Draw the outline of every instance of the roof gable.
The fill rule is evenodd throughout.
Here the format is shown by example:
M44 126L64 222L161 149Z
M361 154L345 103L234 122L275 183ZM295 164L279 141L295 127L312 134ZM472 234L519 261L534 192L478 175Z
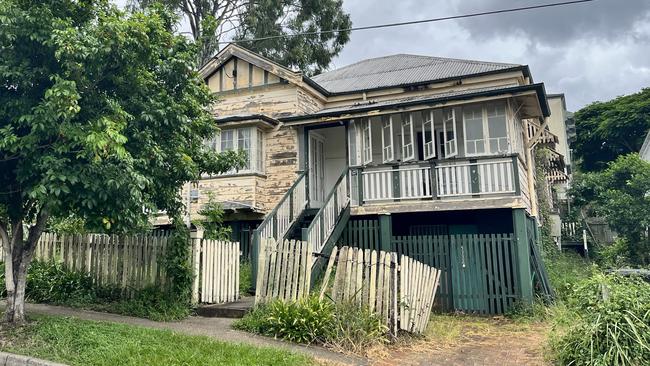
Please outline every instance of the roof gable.
M302 74L291 70L275 62L235 44L229 44L224 48L199 70L199 74L206 80L227 63L234 58L244 61L280 78L297 84L302 82Z
M525 68L524 65L488 62L404 54L398 54L364 60L344 67L320 74L311 79L331 94L359 92L361 91L418 84L448 79L515 69Z

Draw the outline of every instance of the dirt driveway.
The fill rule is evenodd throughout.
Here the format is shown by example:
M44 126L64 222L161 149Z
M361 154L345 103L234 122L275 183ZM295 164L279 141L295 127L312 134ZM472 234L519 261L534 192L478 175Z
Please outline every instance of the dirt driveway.
M408 346L395 346L371 352L370 356L372 364L384 366L393 365L405 366L418 365L494 365L498 366L525 365L550 365L544 358L544 347L548 330L548 325L541 323L521 322L500 318L486 318L467 316L438 315L432 317L425 338Z

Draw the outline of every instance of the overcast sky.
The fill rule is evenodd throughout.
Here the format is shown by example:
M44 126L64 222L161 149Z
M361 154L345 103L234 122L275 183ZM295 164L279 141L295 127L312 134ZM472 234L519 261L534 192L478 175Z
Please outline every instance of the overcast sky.
M594 2L522 12L382 29L352 32L350 41L331 66L336 68L367 58L403 53L525 64L529 65L535 82L545 82L547 93L565 93L568 109L574 111L594 101L604 101L620 95L632 93L650 85L650 0L596 0ZM345 10L351 14L354 26L360 26L431 18L553 2L557 0L343 0ZM120 4L126 0L115 0Z

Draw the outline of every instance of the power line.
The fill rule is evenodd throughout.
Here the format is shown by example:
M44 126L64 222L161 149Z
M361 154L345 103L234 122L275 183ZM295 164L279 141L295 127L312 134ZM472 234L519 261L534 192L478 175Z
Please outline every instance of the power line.
M219 44L238 43L250 42L267 40L281 38L287 38L305 35L316 35L334 33L348 31L354 31L375 29L393 27L417 24L434 22L474 17L523 11L562 6L591 2L596 0L575 0L545 4L514 8L503 9L490 11L435 18L421 20L383 24L357 27L310 32L269 36L257 38L242 40L222 41L218 42Z

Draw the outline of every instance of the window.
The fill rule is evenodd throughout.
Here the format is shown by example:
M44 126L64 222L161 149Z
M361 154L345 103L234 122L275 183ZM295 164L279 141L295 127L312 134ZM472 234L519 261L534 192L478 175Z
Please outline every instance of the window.
M350 122L348 129L348 135L349 157L349 166L357 166L361 165L361 136L360 125L359 121L354 121L354 120Z
M393 128L392 119L386 116L383 116L381 121L382 123L382 158L384 163L394 160L394 149L393 132Z
M411 160L415 158L415 153L413 141L413 117L410 113L402 117L401 131L402 135L402 160L405 161Z
M506 106L502 103L496 103L483 106L479 106L464 108L463 113L463 120L464 124L466 153L468 156L484 154L497 154L509 152L510 147L509 143L506 112Z
M485 141L483 128L482 107L471 107L464 109L463 114L465 132L466 150L467 155L475 155L485 153Z
M456 125L455 110L453 109L447 109L443 111L443 135L444 157L449 158L457 155Z
M495 154L508 152L508 141L505 106L504 104L495 104L486 106L488 130L489 152Z
M226 174L243 173L264 173L264 168L263 131L255 127L236 128L235 129L223 130L215 137L207 141L205 145L210 149L218 152L231 151L245 151L247 155L246 165L238 171L230 171Z
M362 125L363 147L363 163L368 164L372 162L372 140L371 123L369 119L364 119L366 120L362 120Z
M430 159L435 157L434 131L434 114L433 110L426 112L422 112L422 131L423 149L424 159Z

